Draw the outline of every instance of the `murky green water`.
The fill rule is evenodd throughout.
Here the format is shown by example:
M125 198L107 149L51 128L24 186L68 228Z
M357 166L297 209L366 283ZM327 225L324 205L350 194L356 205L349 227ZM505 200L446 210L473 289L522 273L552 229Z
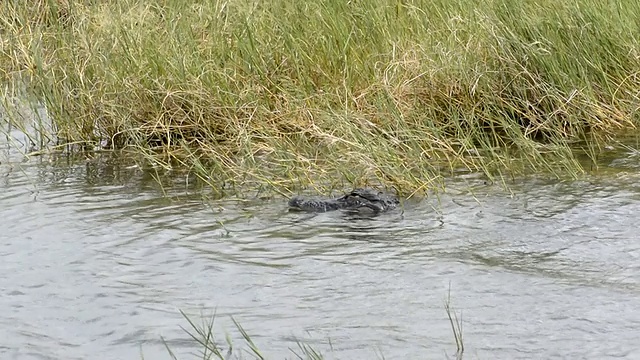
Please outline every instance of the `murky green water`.
M184 360L199 350L180 327L186 325L179 308L198 319L200 314L218 313L216 328L222 340L224 330L239 339L229 316L233 314L269 358L294 358L295 341L300 338L326 354L327 359L371 359L382 354L388 359L442 359L455 354L455 344L443 305L450 285L454 309L462 312L466 359L517 359L640 358L640 174L635 170L640 161L632 151L619 152L606 162L627 170L576 182L525 180L512 183L513 196L470 176L451 180L450 191L439 199L405 203L405 210L367 218L349 216L339 212L314 215L286 212L285 201L242 201L231 199L203 204L198 195L188 195L179 185L165 198L158 192L152 177L104 156L74 163L36 159L26 162L2 140L0 163L0 309L0 357L6 359L138 359L170 359L160 337Z

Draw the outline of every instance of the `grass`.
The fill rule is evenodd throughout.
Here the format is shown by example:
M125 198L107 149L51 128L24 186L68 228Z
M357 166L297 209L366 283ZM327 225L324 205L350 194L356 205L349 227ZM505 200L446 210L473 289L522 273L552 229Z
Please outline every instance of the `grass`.
M631 0L613 1L490 0L479 3L471 0L322 0L316 1L182 0L37 0L0 2L0 82L5 83L5 100L17 82L45 106L54 128L41 136L49 148L74 143L74 149L121 148L141 162L165 169L188 168L220 194L245 188L268 189L287 194L297 188L314 187L321 191L353 185L380 184L410 195L443 186L442 177L457 170L484 172L491 180L535 172L577 177L584 171L575 152L585 152L595 157L607 140L635 130L638 119L640 80L637 66L639 59L640 3Z
M216 339L214 328L216 315L207 319L203 319L201 323L197 323L185 313L182 310L181 313L188 323L190 327L183 329L188 335L199 350L198 357L204 360L209 360L213 359L220 360L242 359L248 355L251 359L262 360L267 359L263 353L255 343L250 336L236 319L232 318L233 324L241 335L248 350L242 347L236 347L233 342L229 334L225 335L224 346ZM451 305L450 289L445 303L444 307L451 325L456 346L455 359L459 360L463 359L464 349L464 345L462 335L462 320L460 320ZM307 344L302 341L296 340L297 349L290 349L291 353L298 359L303 360L321 360L325 358L322 352ZM165 346L169 354L173 360L178 360L178 359L165 340ZM380 358L384 359L384 355Z
M254 342L251 337L244 329L239 322L232 318L234 325L241 335L244 341L249 350L235 347L229 333L225 337L225 345L221 345L214 335L215 315L208 319L203 319L202 323L198 324L185 313L181 311L181 313L189 324L189 328L183 328L194 343L195 346L200 349L198 357L204 360L209 360L214 359L221 360L240 359L247 355L256 360L263 360L265 357ZM298 359L305 360L323 360L323 354L303 342L297 341L298 351L291 349L291 351ZM165 341L165 346L170 355L173 360L178 360L178 358Z

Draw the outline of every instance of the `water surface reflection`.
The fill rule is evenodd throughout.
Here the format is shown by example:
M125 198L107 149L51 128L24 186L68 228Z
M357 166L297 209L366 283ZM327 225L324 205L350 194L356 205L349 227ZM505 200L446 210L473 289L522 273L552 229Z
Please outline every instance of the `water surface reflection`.
M26 162L4 161L0 166L0 264L3 314L0 318L1 353L3 358L30 359L141 358L169 358L160 339L164 337L183 360L196 350L179 326L186 326L177 309L195 316L217 310L219 330L238 336L227 315L234 315L271 358L295 358L289 350L299 336L327 354L328 359L373 359L380 352L387 358L442 358L456 350L442 304L451 284L454 307L463 310L465 341L470 358L640 358L637 334L640 323L640 244L637 240L640 208L640 176L632 170L617 175L572 182L525 180L510 184L514 196L473 177L452 179L448 194L420 202L407 201L403 210L372 217L356 217L338 212L313 215L287 212L284 201L226 199L206 203L183 187L173 186L165 199L157 189L152 175L103 156L76 162L51 163L43 159Z

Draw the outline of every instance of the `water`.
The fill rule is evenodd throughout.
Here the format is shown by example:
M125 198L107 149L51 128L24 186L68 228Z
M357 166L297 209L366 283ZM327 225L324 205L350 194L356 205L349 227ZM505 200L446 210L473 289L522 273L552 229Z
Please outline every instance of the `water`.
M293 358L298 338L324 353L327 359L441 359L455 355L455 343L443 304L450 289L452 305L463 322L466 359L640 358L638 339L640 324L640 177L634 152L619 152L605 162L616 168L609 175L568 182L527 179L511 183L512 195L471 175L451 179L449 192L437 199L405 203L405 209L374 217L356 217L337 212L315 215L286 212L285 199L205 201L178 184L164 198L151 175L106 155L75 162L38 158L25 162L14 148L0 142L0 294L0 359L141 359L169 359L162 337L181 359L194 359L199 349L180 328L188 326L179 309L200 323L201 315L217 314L215 333L223 340L226 331L235 340L237 352L243 343L229 316L236 317L269 359Z

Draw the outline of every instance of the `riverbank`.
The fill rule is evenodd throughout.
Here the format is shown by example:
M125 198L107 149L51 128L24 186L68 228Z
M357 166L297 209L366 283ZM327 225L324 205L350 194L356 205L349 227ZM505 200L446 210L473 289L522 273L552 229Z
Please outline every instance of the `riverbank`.
M441 176L457 170L481 171L491 178L530 172L549 172L557 176L578 176L583 170L577 155L597 156L604 143L618 134L635 131L640 87L637 71L640 49L635 37L640 4L625 1L612 6L593 0L564 4L548 1L489 1L479 4L469 1L353 1L327 0L311 3L280 0L264 3L246 0L201 2L172 0L95 2L67 0L42 0L38 2L4 2L0 5L2 42L0 79L6 83L24 80L28 91L43 103L54 127L49 145L72 143L79 149L123 148L142 162L164 168L189 168L217 192L246 187L274 189L284 193L300 187L332 188L378 183L410 194L441 186Z

